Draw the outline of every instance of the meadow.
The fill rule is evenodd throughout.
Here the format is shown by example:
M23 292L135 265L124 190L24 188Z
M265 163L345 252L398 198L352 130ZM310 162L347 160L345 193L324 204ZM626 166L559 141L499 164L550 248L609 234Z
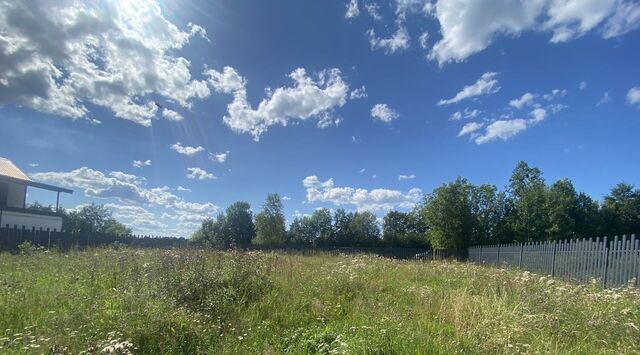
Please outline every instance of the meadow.
M437 261L431 262L400 261L370 256L307 256L277 253L247 252L220 252L209 250L164 250L115 248L68 252L28 251L22 255L0 254L0 353L14 354L162 354L369 354L592 353L640 353L640 292L636 289L603 289L595 283L591 285L569 284L529 273L458 262Z

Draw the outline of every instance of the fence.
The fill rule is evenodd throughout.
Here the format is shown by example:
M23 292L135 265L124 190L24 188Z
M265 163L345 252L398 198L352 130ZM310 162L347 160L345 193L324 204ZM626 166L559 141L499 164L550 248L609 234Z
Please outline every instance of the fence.
M321 246L314 247L304 246L259 247L251 246L248 250L258 250L266 252L272 251L305 255L305 256L320 255L338 255L342 254L351 255L361 254L370 255L375 255L394 259L405 260L412 260L421 259L419 255L429 255L431 261L431 255L428 248L408 248L386 247L343 247Z
M594 279L599 280L604 287L617 287L627 285L640 288L640 240L633 235L629 236L615 237L611 240L607 238L553 241L471 247L468 252L470 261L516 267L536 273L547 275L565 280L586 283Z
M139 235L129 236L119 236L99 233L85 234L76 234L65 232L32 229L6 228L0 228L0 251L13 251L17 250L19 245L25 242L29 242L35 245L50 248L57 248L63 250L68 250L74 248L82 248L109 245L116 242L133 247L180 247L188 245L187 239L181 238L166 237L144 236Z

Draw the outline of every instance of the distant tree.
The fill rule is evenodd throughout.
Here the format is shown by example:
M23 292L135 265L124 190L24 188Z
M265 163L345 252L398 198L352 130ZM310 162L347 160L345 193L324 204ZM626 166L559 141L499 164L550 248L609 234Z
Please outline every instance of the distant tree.
M226 210L226 214L225 223L226 223L225 230L228 234L228 238L230 242L238 246L244 247L249 246L256 234L255 226L253 220L252 211L248 202L238 201L229 206Z
M78 210L68 211L64 211L63 222L63 230L73 233L80 234L86 234L101 233L122 236L131 235L130 229L113 218L111 211L104 206L92 203L91 205L86 205Z
M351 246L374 246L379 244L380 240L380 228L376 216L372 213L368 211L364 211L362 212L356 212L350 222L349 227L350 235L354 237L351 241Z
M37 201L35 201L32 203L27 205L25 209L37 211L51 212L55 212L53 206L51 205L44 205Z
M510 223L515 235L516 241L537 241L546 239L548 235L549 222L547 210L546 197L547 189L541 171L537 168L531 168L526 163L521 161L517 165L510 179L509 193L513 204L513 210Z
M331 244L332 229L332 218L329 210L323 208L317 210L310 216L304 216L300 218L296 218L291 225L289 233L291 243L297 245L316 245Z
M604 232L602 219L598 202L594 201L590 196L582 192L578 194L577 203L577 214L575 218L576 230L576 235L579 237L585 237L601 236Z
M510 242L513 238L511 229L508 223L508 218L511 211L511 206L504 192L499 192L495 185L484 184L470 187L470 204L471 210L474 220L473 227L473 231L470 237L470 243L475 245Z
M332 233L331 244L339 246L345 246L352 245L354 238L352 231L350 227L351 222L354 217L354 213L348 213L343 209L339 207L334 213Z
M383 222L383 234L382 238L385 245L395 247L424 247L428 245L426 234L426 227L420 219L420 214L415 211L407 213L396 211L391 211L385 215Z
M254 244L259 245L281 245L285 243L285 219L283 211L283 205L280 196L274 193L268 195L261 212L257 214L255 218L256 236L253 241Z
M577 193L571 181L567 179L561 179L554 183L549 189L547 196L547 209L549 217L549 228L548 230L549 238L555 240L569 238L587 237L596 235L599 231L598 222L598 204L587 195L583 193Z
M472 185L464 178L459 178L452 182L441 186L435 189L425 197L424 203L421 209L421 213L429 227L428 238L431 244L435 248L448 249L465 249L469 244L475 221L472 213L470 197L470 193L472 189Z
M315 210L311 217L311 222L314 227L315 237L312 241L313 245L322 244L331 240L333 231L332 226L332 218L331 213L328 209L324 208L319 209Z
M626 183L620 183L614 187L608 195L604 197L602 208L602 216L605 232L610 235L636 234L640 232L640 190L634 188L634 186Z

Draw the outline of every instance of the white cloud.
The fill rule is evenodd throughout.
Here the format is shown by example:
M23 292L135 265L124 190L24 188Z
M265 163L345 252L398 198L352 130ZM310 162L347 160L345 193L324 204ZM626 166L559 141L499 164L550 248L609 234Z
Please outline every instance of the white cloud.
M603 39L622 35L640 26L640 6L637 2L620 0L505 0L497 2L492 0L439 0L436 5L435 15L438 20L442 37L433 47L428 58L436 61L441 65L452 61L459 62L485 49L498 37L505 36L515 37L525 31L542 31L551 33L550 42L555 43L571 40L579 37L601 25L604 27L602 33Z
M181 121L183 120L183 116L178 113L178 112L165 108L164 108L162 112L163 117L168 120L171 121Z
M528 92L524 94L519 98L515 99L514 99L509 102L509 105L515 108L520 109L521 109L526 106L530 106L534 103L534 99L538 96L534 94Z
M398 113L386 104L377 104L372 107L371 112L371 116L375 119L377 119L383 122L388 123L400 117L399 113Z
M211 203L199 203L186 201L170 192L170 188L166 186L150 188L146 187L146 178L116 171L106 174L102 172L85 167L66 172L43 172L30 175L34 179L55 184L66 187L81 189L86 196L98 198L114 198L121 202L160 206L170 209L212 214L218 211L219 207Z
M172 101L188 109L194 100L208 97L210 92L206 82L192 79L189 60L176 54L195 36L206 38L206 33L202 27L190 23L186 31L181 30L163 16L160 5L153 1L80 2L67 0L35 0L27 3L19 1L3 1L0 7L0 66L0 106L10 104L74 119L82 118L97 123L91 116L88 104L108 108L115 116L149 127L158 110L155 100Z
M455 112L450 116L449 120L454 121L458 121L463 119L469 119L474 118L481 114L482 112L481 110L475 109L472 110L467 107L463 111L459 111Z
M338 126L342 123L343 119L340 117L335 117L329 113L325 112L319 115L319 119L317 123L317 127L323 129L328 128L332 126Z
M357 172L362 173L363 173L367 170L364 168L361 169Z
M114 218L128 227L132 229L133 233L138 234L165 234L169 227L168 225L157 220L156 215L145 208L138 206L109 203L104 205L107 209L111 211Z
M357 99L361 99L369 97L366 91L366 87L363 85L362 87L354 89L350 94L350 99L352 100Z
M37 163L29 163L28 165L31 167L37 167L40 165Z
M408 174L410 175L399 175L398 177L398 181L411 180L415 179L417 177L413 174Z
M209 180L216 179L215 175L206 171L205 170L198 167L189 167L191 168L187 168L188 173L187 173L186 177L190 179L205 180Z
M494 78L498 74L494 72L487 72L482 75L474 84L466 86L452 98L448 99L443 99L438 102L438 105L447 105L459 102L466 99L484 95L490 95L496 93L500 90L500 86L498 86L498 80Z
M211 153L209 154L209 158L219 163L223 163L226 161L227 157L230 152L228 149L227 151L226 151L222 153L214 153L216 154Z
M369 3L365 4L365 8L370 16L375 20L379 21L383 19L384 18L380 15L379 10L380 8L378 4L374 2Z
M369 38L370 48L373 50L381 49L387 54L392 54L408 49L410 46L410 38L409 34L407 30L404 26L399 26L398 30L389 38L381 38L377 37L373 29L370 29L366 32Z
M360 12L358 4L358 0L350 0L346 5L346 7L345 18L350 19L354 18L358 16L359 16Z
M149 160L141 161L143 160L135 160L133 161L132 162L132 166L136 168L141 168L145 166L150 166L152 162Z
M599 107L611 101L611 97L608 91L606 93L605 91L601 99L596 103L595 107Z
M179 142L176 143L172 145L171 144L171 149L177 152L177 153L191 157L195 155L204 151L206 150L201 146L196 147L188 146L184 146Z
M305 69L299 68L293 71L289 76L294 82L294 87L281 87L270 91L268 97L262 100L257 109L253 109L248 101L246 87L246 80L239 75L236 70L230 67L225 67L222 73L212 70L207 71L212 85L217 91L233 94L233 100L227 107L228 113L223 119L224 123L233 130L240 133L250 133L257 142L261 135L267 131L270 126L279 124L285 126L292 120L306 120L311 117L322 119L334 109L343 106L349 96L349 88L342 78L340 70L334 68L320 71L315 79L307 75Z
M306 189L306 193L307 202L327 202L332 203L338 206L347 205L353 205L359 210L368 210L372 211L385 210L390 210L396 208L412 208L422 197L422 191L417 188L412 189L405 193L397 190L383 189L376 189L370 190L358 188L346 187L335 187L333 179L324 181L320 181L317 176L307 176L303 181L303 185Z
M177 188L177 191L186 192L192 192L192 190L179 185Z
M291 198L287 196L283 196L282 199L283 201L287 201L291 200Z
M458 134L459 137L467 134L472 133L478 130L484 126L484 123L473 122L469 122L464 125Z
M579 84L579 89L582 90L586 89L586 88L588 84L586 81L581 81Z
M536 108L529 113L533 117L529 119L516 118L514 119L504 119L496 120L487 125L483 133L475 133L484 125L482 124L471 126L471 124L466 124L457 136L462 136L470 133L472 138L476 144L483 144L498 139L505 141L519 134L545 120L548 112L542 108Z
M419 37L419 44L422 49L427 49L428 47L429 33L427 32L423 32Z
M626 98L626 102L631 105L640 105L640 87L632 87L627 93Z
M431 13L433 5L431 4L430 0L394 0L396 7L396 14L398 18L397 21L404 21L407 14L417 13L421 12L428 15Z
M543 95L543 98L548 101L550 101L554 100L558 98L561 98L567 95L567 90L563 89L553 89L550 93Z

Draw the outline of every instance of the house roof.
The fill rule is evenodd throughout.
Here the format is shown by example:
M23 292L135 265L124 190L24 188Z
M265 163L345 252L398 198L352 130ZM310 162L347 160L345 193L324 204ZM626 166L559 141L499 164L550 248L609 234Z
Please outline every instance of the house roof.
M0 157L0 179L30 186L58 192L73 193L73 190L68 189L34 181L32 180L11 161L6 158Z

